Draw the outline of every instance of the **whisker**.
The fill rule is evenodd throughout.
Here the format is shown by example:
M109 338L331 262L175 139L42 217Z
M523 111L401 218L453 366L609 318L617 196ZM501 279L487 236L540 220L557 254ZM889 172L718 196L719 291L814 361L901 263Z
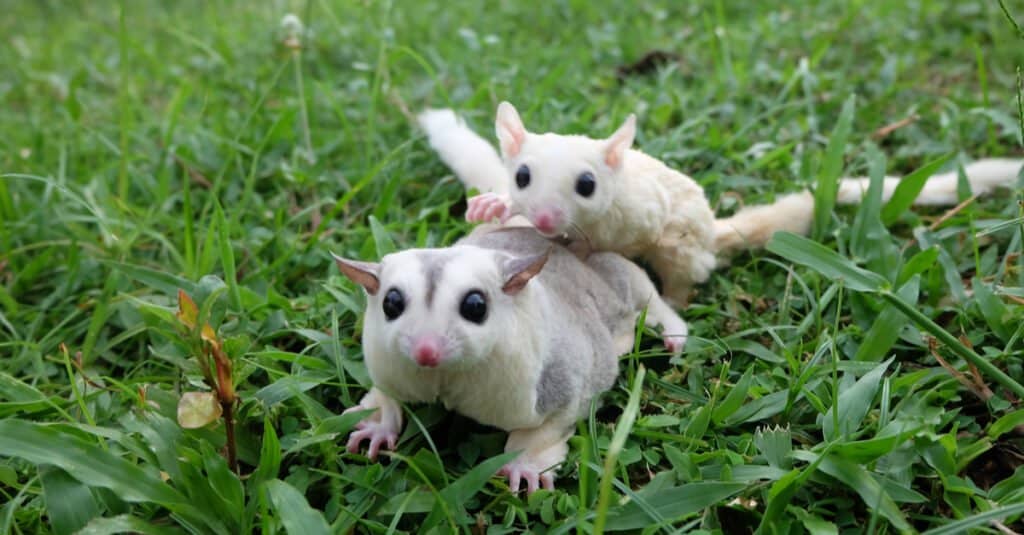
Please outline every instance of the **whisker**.
M576 236L570 236L571 241L582 242L583 249L581 252L577 246L576 248L579 256L584 258L590 255L594 248L593 243L589 236L584 232L582 228L570 220L569 225L570 228Z

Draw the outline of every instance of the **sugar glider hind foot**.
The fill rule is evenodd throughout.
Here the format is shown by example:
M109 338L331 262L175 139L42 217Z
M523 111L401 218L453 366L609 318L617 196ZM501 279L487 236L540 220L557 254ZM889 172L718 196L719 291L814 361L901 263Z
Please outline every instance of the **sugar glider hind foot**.
M511 492L518 492L522 483L526 482L526 488L528 495L541 487L553 491L555 476L554 472L565 459L568 452L568 440L572 433L572 422L561 416L549 420L535 428L510 431L505 450L506 452L519 451L520 455L501 468L497 474L507 477Z

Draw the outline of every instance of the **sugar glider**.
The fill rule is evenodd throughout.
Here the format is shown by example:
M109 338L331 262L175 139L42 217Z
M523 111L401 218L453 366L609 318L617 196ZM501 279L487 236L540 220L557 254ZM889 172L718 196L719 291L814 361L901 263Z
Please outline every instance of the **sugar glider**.
M618 252L626 257L644 257L662 280L664 296L675 305L684 305L693 285L705 281L717 264L740 250L762 247L777 230L807 234L813 219L814 197L807 191L785 195L772 204L748 207L727 218L717 219L699 183L643 152L631 148L637 125L633 114L607 139L595 139L586 136L528 132L513 105L503 101L498 108L495 127L501 154L469 128L450 110L426 110L418 119L434 149L465 185L483 193L470 199L466 220L483 221L525 216L543 235L588 241L593 250ZM973 193L984 194L1000 186L1013 186L1023 161L987 158L964 167ZM921 205L951 205L957 203L957 172L931 176L915 203ZM866 177L841 179L837 201L842 204L859 203L869 181ZM887 176L882 197L889 199L900 179Z
M645 307L647 325L661 325L664 343L671 352L680 354L687 334L686 324L660 297L645 271L615 253L595 253L582 260L562 246L554 245L530 227L482 225L451 247L407 250L384 256L377 264L334 257L342 274L363 287L367 296L362 341L365 361L374 386L353 410L377 409L351 433L347 446L353 453L367 440L369 457L374 459L383 445L393 450L403 423L399 402L440 402L453 411L509 432L506 450L523 452L502 470L514 492L524 480L529 491L553 486L553 468L564 460L574 424L587 410L592 399L612 385L617 374L617 357L633 348L636 319Z

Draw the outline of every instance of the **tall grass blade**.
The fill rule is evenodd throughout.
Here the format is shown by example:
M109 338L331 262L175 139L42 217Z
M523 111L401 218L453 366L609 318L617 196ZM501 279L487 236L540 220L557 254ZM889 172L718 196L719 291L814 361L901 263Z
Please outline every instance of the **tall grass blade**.
M291 535L328 535L332 532L321 512L312 508L302 494L290 484L278 479L267 481L264 485L268 492L272 504L287 533Z
M836 200L838 189L838 182L844 166L844 155L847 141L852 130L852 125L856 100L855 95L850 95L844 103L841 111L827 146L825 156L818 173L816 187L814 193L814 225L813 235L820 240L825 235Z

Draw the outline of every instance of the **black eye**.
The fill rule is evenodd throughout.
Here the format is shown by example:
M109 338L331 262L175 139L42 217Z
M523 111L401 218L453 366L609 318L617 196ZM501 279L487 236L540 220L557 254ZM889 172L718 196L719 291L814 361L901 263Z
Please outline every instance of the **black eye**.
M392 287L385 295L382 304L383 312L388 320L393 320L403 313L405 306L405 301L404 297L400 291Z
M584 197L589 197L594 193L596 186L596 182L592 173L588 172L583 172L578 178L575 187L575 191L580 195Z
M479 291L474 290L468 293L464 298L460 306L460 315L465 319L471 322L479 324L483 323L486 316L487 310L486 300L483 294Z
M529 168L525 165L521 165L517 171L515 176L515 180L517 185L520 189L524 189L529 185L531 176Z

